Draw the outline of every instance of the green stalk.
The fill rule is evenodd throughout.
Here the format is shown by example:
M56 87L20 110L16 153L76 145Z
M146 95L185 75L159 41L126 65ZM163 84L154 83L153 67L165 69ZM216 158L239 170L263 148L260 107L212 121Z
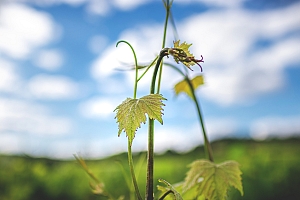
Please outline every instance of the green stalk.
M119 43L123 43L122 42L127 44L131 49L133 53L135 62L135 80L134 89L134 93L133 98L136 99L137 90L138 78L138 67L137 58L134 50L130 43L126 41L122 40L121 40L117 42L116 47L117 47Z
M173 65L171 64L167 64L165 65L169 66L181 74L185 79L188 84L192 94L193 100L195 104L197 109L197 113L199 118L199 122L200 122L204 138L204 140L205 152L208 159L212 162L214 161L213 156L213 154L211 146L206 133L206 129L205 129L203 117L201 111L200 104L195 94L195 90L188 76L183 73L183 72Z
M139 190L136 178L135 176L134 167L132 156L131 145L130 146L130 141L128 138L128 160L131 174L133 183L135 189L136 195L138 199L138 200L142 200L142 197L139 191Z
M166 198L164 197L166 197L170 194L174 192L172 190L168 190L167 192L163 194L164 195L160 197L159 200L162 200Z
M138 81L140 81L142 77L146 74L151 67L153 64L154 66L154 64L158 58L158 55L150 64L143 73L137 80Z
M148 145L147 164L147 174L146 193L146 199L149 200L153 200L153 185L154 157L154 120L149 118L148 117L149 122L148 131ZM158 60L154 69L151 85L150 92L150 94L154 94L155 92L155 84L158 71L159 68L162 61L163 57L167 55L168 50L167 49L163 49L160 53Z
M166 16L164 26L163 40L162 45L162 49L166 48L165 47L166 40L167 28L170 12L171 7L173 0L170 4L169 0L165 1L167 2L163 1L166 11ZM157 87L157 93L161 92L160 91L161 82L162 76L162 63L164 62L161 62L160 70L159 73L159 77Z
M154 120L149 118L148 133L148 146L147 165L147 174L146 193L146 199L149 200L153 200L154 196L153 197L154 192L153 191L154 169Z
M147 173L146 194L146 199L149 200L153 200L154 196L153 191L153 178L154 172L153 174L154 168L154 120L149 118L148 137L148 145L147 166ZM163 50L161 51L157 62L153 73L152 81L150 90L150 94L154 94L155 92L155 85L158 69L159 68L160 68L159 77L157 87L157 93L161 92L160 91L161 80L162 74L162 61L164 56L167 55L167 50L165 49L166 37L168 20L169 16L170 8L169 0L165 1L167 2L163 1L163 2L166 9L166 16L165 20L163 37L162 48Z
M135 176L134 167L132 155L131 146L129 138L128 139L128 160L131 174L133 183L138 200L142 200L141 194L140 194L136 178ZM138 78L138 69L137 58L134 50L130 43L126 41L122 40L117 42L116 47L117 47L119 43L126 43L131 49L133 53L135 62L135 76L134 93L133 98L136 99L137 90Z
M204 142L206 155L211 162L214 162L212 149L205 130L203 117L201 111L200 105L198 100L195 94L195 91L193 86L189 78L186 75L185 79L190 87L194 102L196 106L197 110L197 112L201 126L204 138Z

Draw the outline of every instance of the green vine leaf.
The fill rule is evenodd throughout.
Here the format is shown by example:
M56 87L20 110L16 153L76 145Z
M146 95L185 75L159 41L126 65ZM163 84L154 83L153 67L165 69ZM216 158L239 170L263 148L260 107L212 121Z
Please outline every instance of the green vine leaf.
M169 191L173 194L172 197L173 195L173 200L183 200L183 198L181 196L176 190L170 183L163 179L159 179L158 181L165 184L168 187L158 186L158 189L165 193L167 193Z
M187 174L185 181L183 185L183 192L187 192L189 190L196 192L196 196L204 195L205 199L212 200L225 200L229 187L232 186L239 190L242 196L243 194L243 189L241 179L241 172L239 168L239 164L234 161L227 161L220 164L216 164L207 160L197 160L190 165L191 169Z
M150 119L155 119L163 124L162 116L163 114L163 110L162 106L166 106L161 101L166 100L162 95L158 94L151 94L137 99L128 98L119 105L114 111L115 112L119 130L118 135L119 137L123 130L129 139L131 146L135 135L136 130L140 127L141 123L146 123L146 113Z
M189 97L193 99L192 93L188 83L186 79L183 80L177 83L174 87L175 94L178 95L182 92L187 94ZM204 79L202 75L201 75L194 77L191 81L192 85L195 91L199 86L204 84Z

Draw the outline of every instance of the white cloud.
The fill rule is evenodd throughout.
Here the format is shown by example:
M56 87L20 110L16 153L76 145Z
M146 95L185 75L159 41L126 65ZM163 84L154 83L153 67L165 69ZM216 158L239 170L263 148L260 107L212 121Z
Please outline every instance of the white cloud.
M191 50L196 57L204 56L205 63L203 65L206 80L206 84L202 87L201 91L204 97L222 105L231 105L237 103L247 103L263 94L275 91L284 87L285 81L284 69L291 64L300 63L300 58L298 54L300 51L300 38L295 35L287 36L291 33L299 29L300 19L297 14L296 10L300 8L300 4L296 4L287 8L263 12L245 11L238 8L227 10L214 10L201 14L192 16L177 24L178 30L185 30L180 32L182 36L181 40L193 43ZM147 27L140 27L127 30L120 34L120 39L128 41L132 44L136 51L139 63L148 62L155 57L153 56L159 54L162 25L151 25ZM110 77L114 74L114 68L120 68L123 63L133 63L133 57L129 48L121 43L117 49L114 45L109 46L94 62L92 65L91 73L98 81ZM260 48L256 48L255 44L261 40L269 40L271 45ZM144 89L149 86L150 75L139 83L140 89ZM175 73L171 74L165 77L167 83L173 80L178 79ZM133 80L133 73L127 73L127 83ZM285 16L283 19L277 16Z
M139 6L149 2L151 0L112 0L112 3L115 7L120 9L121 10L131 10Z
M107 95L107 96L114 95L113 97L114 99L116 95L128 94L128 91L133 91L133 83L134 77L130 83L132 84L130 84L127 82L123 76L125 75L120 75L120 78L112 77L107 78L101 81L100 79L98 88L101 93Z
M94 14L103 16L107 15L110 11L111 7L109 3L109 1L104 0L98 1L100 0L90 0L89 3L88 3L86 8L88 12Z
M122 102L120 101L118 101L114 98L102 97L98 97L100 98L95 97L90 99L85 102L82 103L79 107L80 112L86 117L92 118L96 117L97 118L107 118L113 115L114 114L113 112L116 107Z
M175 0L174 3L187 4L193 3L194 4L198 2L199 3L201 3L206 4L211 6L226 7L237 7L241 5L246 0L225 0L227 1L221 0Z
M280 37L291 31L295 30L299 30L299 28L300 18L298 14L300 6L299 2L294 4L292 4L288 7L282 9L278 9L260 13L254 18L255 21L259 21L259 32L262 37L269 37L273 38ZM286 17L281 17L284 16Z
M118 138L116 135L115 137L101 138L95 138L95 137L91 139L87 138L79 140L73 138L71 139L51 140L47 142L47 151L46 153L48 157L59 159L70 159L74 158L73 154L81 156L85 158L103 158L109 156L107 155L112 155L122 153L127 151L127 138ZM39 151L30 153L39 156L43 156L46 154ZM0 140L0 145L2 141ZM1 140L1 136L0 134L0 138ZM1 151L1 145L0 149Z
M80 143L78 140L72 139L67 139L69 140L61 139L63 140L59 140L51 141L52 142L48 144L48 151L47 153L50 157L58 159L67 159L74 158L74 156L73 155L77 153L80 148Z
M155 135L155 152L158 152L163 153L164 151L172 149L180 152L184 152L189 150L200 144L203 144L203 139L202 134L198 132L198 128L196 127L190 128L186 130L180 127L168 127L164 126L164 127L157 126L156 128ZM145 142L146 144L147 138L148 137L144 137Z
M228 118L218 118L214 119L208 119L204 121L208 122L205 124L206 126L207 135L209 139L209 140L213 140L225 138L234 136L237 132L238 131L238 127L237 123L234 119Z
M120 66L117 55L119 55L114 51L116 51L115 47L114 46L110 46L103 52L101 56L96 59L92 64L91 70L91 74L94 78L99 79L97 78L101 79L110 75L113 74L113 73L116 68L116 67ZM120 48L116 49L120 52Z
M94 36L90 39L88 44L89 48L92 53L99 54L103 49L107 45L108 39L106 36L100 35L96 35Z
M16 92L19 88L21 83L20 78L16 70L15 66L11 63L5 60L0 59L0 91L5 92Z
M13 153L15 154L23 152L21 151L23 150L21 145L20 144L22 143L21 138L20 136L14 134L8 133L0 133L0 152L3 153Z
M101 87L110 86L110 80L113 83L117 81L112 81L112 79L118 79L117 83L123 81L123 84L112 84L115 85L119 85L117 89L120 91L124 91L126 87L130 89L133 88L134 78L135 74L133 70L129 72L123 72L121 73L124 77L121 79L116 78L116 73L121 74L117 69L128 69L134 65L134 57L131 50L129 46L123 43L119 43L118 47L115 46L115 44L110 45L91 65L91 72L92 77L96 79L99 83ZM144 65L150 64L160 52L161 48L163 29L162 25L153 24L149 26L143 26L128 30L126 30L119 35L119 40L125 40L129 42L133 47L137 56L138 63ZM152 77L152 69L139 81L138 86L138 90L144 92L149 90L150 85ZM167 84L162 86L165 88L168 87L170 90L170 84L175 82L173 80L177 80L175 71L165 67L165 72L167 72L168 76L163 77L163 81ZM141 75L141 71L138 73Z
M63 3L64 3L76 6L77 5L81 4L87 1L88 0L59 0Z
M34 49L40 46L44 45L48 43L55 38L56 33L54 30L56 26L51 16L43 12L34 9L25 5L17 4L1 4L0 21L0 53L2 53L13 58L22 59L26 58Z
M104 157L108 155L115 154L127 151L127 139L123 131L119 138L116 137L98 138L91 140L87 139L80 144L79 142L71 141L64 141L53 143L51 146L51 157L64 158L69 157L75 152L84 157L94 158ZM199 145L203 144L203 135L200 127L197 123L186 129L180 126L168 125L161 126L158 122L155 127L154 147L155 153L163 153L168 150L172 149L178 152L186 152L194 148ZM208 120L208 126L213 122L216 126L208 129L208 136L210 141L231 136L232 131L236 130L235 122L230 119L215 119L213 120ZM141 128L138 129L133 141L132 150L134 152L138 152L147 150L147 125L142 124ZM110 148L113 144L114 148Z
M0 133L5 133L9 132L16 133L42 135L62 135L69 134L72 126L71 122L68 118L62 117L52 116L49 112L45 107L28 102L19 100L0 98Z
M263 140L270 137L287 138L293 136L299 136L300 134L300 116L292 116L288 117L278 116L269 116L267 117L261 118L253 122L251 126L250 135L255 139L259 140Z
M151 27L142 27L131 30L126 30L120 34L120 40L125 40L129 42L133 47L137 55L138 61L140 63L146 63L151 62L160 51L161 41L162 32L161 31L163 27L159 25L151 25ZM134 58L131 50L127 44L121 43L116 47L114 43L108 47L92 64L91 74L96 78L103 78L113 74L116 68L120 68L125 65L125 63L132 65L134 64Z
M237 9L212 11L190 17L178 24L178 30L182 30L182 39L193 43L192 50L195 56L203 54L205 62L203 66L206 79L206 84L201 90L203 95L207 98L221 104L225 105L246 102L260 95L280 89L284 86L284 69L291 64L299 63L300 61L298 54L300 51L300 38L295 35L288 36L289 34L299 29L300 19L296 11L300 9L300 4L296 4L287 8L263 12L263 13ZM261 40L265 40L270 41L270 45L257 50L255 44ZM278 16L285 16L283 18Z
M91 1L86 1L86 7L88 12L94 14L104 16L111 12L111 10L115 8L121 10L127 11L132 10L140 6L149 2L149 0L99 0L89 0Z
M200 125L197 122L193 125L188 127L181 127L178 125L165 124L162 126L158 124L155 129L155 152L162 153L166 151L171 149L180 152L185 152L190 150L195 147L204 143L204 139ZM237 124L233 119L223 118L218 119L208 119L206 125L206 133L209 140L211 142L215 140L224 138L228 137L232 137L237 130ZM146 126L143 126L140 130L139 128L137 133L133 142L133 151L142 151L146 150L147 146L147 131L143 131Z
M53 76L44 74L40 74L33 77L29 80L28 85L29 92L35 97L41 99L59 100L76 98L79 94L79 85L75 82L69 78L64 76Z
M112 9L117 9L127 11L132 10L140 6L149 2L151 1L149 0L12 0L13 2L26 3L34 4L40 6L56 6L62 4L66 4L72 6L78 6L85 5L88 12L94 14L104 16L111 12Z
M42 50L39 52L37 52L33 59L34 64L39 67L47 70L52 71L56 70L61 67L64 61L63 55L62 54L59 50L53 49L49 50Z
M50 6L62 4L67 4L73 6L78 6L84 3L90 1L88 0L9 0L9 1L21 3L26 3L35 4L39 6Z

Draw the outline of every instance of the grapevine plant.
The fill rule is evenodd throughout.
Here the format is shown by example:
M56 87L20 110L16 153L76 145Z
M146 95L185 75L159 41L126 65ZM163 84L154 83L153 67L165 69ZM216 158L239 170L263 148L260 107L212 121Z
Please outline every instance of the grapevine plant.
M134 56L135 69L135 76L133 97L125 99L114 111L116 114L115 118L118 124L118 136L125 131L128 142L128 160L132 182L135 191L136 199L140 200L145 199L149 200L158 199L169 199L180 200L184 199L205 200L222 200L226 199L228 189L232 186L236 188L243 196L243 189L241 179L241 172L239 168L239 164L235 161L227 161L220 164L214 163L212 148L208 139L205 128L199 102L195 94L195 90L203 83L203 75L198 75L191 79L188 75L188 70L193 71L192 66L198 65L202 73L202 66L199 64L204 62L202 54L198 60L189 50L191 44L177 40L173 43L173 47L165 47L167 27L171 11L173 1L163 0L164 5L166 9L166 17L165 21L162 48L158 56L146 67L139 66L134 49L129 42L122 40L117 43L117 46L123 43L129 46ZM161 191L160 197L154 197L153 173L154 175L154 121L156 120L163 125L163 109L165 98L160 93L160 88L162 76L162 67L170 67L182 75L183 79L174 86L175 94L184 93L194 102L198 116L204 140L206 159L200 159L195 161L189 165L190 169L187 173L185 178L182 182L172 185L164 179L157 180L165 186L159 185L157 189ZM137 183L132 156L132 147L134 138L138 128L140 128L142 123L148 123L148 135L147 168L146 193L143 199ZM98 180L89 169L82 158L75 156L77 160L96 184L91 184L94 193L100 195L105 196L110 200L115 199L106 190L103 183ZM150 85L150 91L148 95L138 98L137 93L138 83L150 69L154 67L152 78ZM164 57L173 57L177 64L181 63L186 67L184 72L174 65L162 62ZM140 70L143 69L143 73L139 75ZM123 200L123 197L118 198Z

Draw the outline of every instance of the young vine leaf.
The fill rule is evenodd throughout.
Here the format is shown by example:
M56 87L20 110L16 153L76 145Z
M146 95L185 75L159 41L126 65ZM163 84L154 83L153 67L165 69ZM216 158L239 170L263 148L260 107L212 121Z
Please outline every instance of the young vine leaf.
M201 54L201 59L197 59L190 53L189 49L192 44L188 44L185 42L181 43L183 44L179 44L180 42L179 40L174 42L174 48L169 48L168 50L168 54L173 56L174 59L176 63L182 62L180 63L182 63L188 68L193 71L190 67L196 64L200 67L200 68L202 72L202 68L200 64L198 63L204 62L203 57Z
M242 196L243 194L243 189L241 179L241 172L239 168L239 164L234 161L227 161L220 164L216 164L207 160L197 160L192 163L190 171L187 174L187 176L183 185L183 192L187 192L192 188L196 187L195 191L197 196L204 195L205 199L212 200L225 200L229 187L232 186L239 190Z
M166 100L162 95L158 94L151 94L137 99L128 98L119 105L114 111L115 112L119 130L118 135L119 137L123 130L129 139L131 146L135 135L136 130L139 128L141 123L146 123L146 113L150 119L155 119L163 124L162 116L163 112L162 106L166 106L161 101Z
M189 97L193 99L192 93L189 85L186 79L183 80L177 83L174 87L175 94L178 95L182 92L187 94ZM199 86L204 84L204 80L202 75L201 75L194 77L191 81L192 85L195 91Z
M168 187L158 186L158 189L165 193L170 192L172 193L173 200L183 200L183 198L181 196L176 190L170 183L163 179L159 179L158 181L165 184Z

